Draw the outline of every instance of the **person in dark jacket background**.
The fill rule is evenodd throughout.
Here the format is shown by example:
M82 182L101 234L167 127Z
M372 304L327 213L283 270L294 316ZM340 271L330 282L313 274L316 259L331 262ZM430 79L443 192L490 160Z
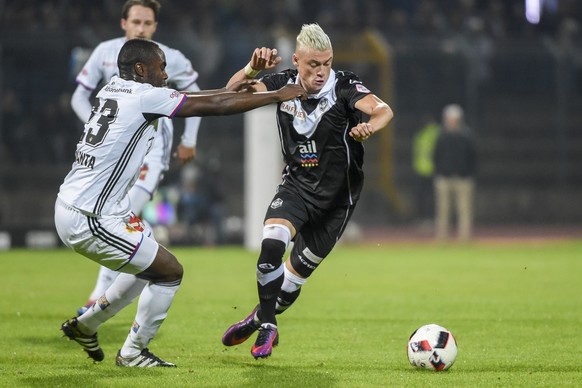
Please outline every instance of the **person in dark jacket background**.
M471 240L473 229L473 202L477 161L476 148L469 129L464 122L463 108L456 104L449 104L443 110L443 116L441 132L438 137L434 152L434 180L436 200L436 239L441 240L449 239L450 221L454 205L457 215L457 232L459 241L465 242Z

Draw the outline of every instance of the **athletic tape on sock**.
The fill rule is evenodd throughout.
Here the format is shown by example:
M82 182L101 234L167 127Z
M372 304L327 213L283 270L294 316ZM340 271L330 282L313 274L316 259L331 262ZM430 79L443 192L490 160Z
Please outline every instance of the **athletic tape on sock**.
M288 266L284 266L284 271L285 279L296 285L300 287L306 283L307 279L305 278L300 277L291 272L287 267Z
M263 231L263 239L269 238L277 240L283 242L286 250L288 246L291 238L291 233L288 227L284 225L280 224L269 224L264 226Z

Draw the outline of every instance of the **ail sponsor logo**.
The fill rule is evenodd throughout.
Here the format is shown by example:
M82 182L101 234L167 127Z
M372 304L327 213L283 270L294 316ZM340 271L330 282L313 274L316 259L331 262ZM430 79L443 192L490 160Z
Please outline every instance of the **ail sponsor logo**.
M319 165L319 158L317 152L317 148L315 140L311 140L303 144L299 145L298 149L300 154L301 162L301 167L315 167Z

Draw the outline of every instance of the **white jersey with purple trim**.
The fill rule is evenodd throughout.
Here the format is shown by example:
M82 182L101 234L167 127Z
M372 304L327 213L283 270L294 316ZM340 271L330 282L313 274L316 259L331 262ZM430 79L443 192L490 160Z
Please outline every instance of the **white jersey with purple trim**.
M119 74L117 62L118 55L122 47L127 40L124 36L100 43L95 49L77 77L75 81L90 90L95 90L101 81L107 82L114 76ZM167 64L166 71L168 75L168 83L173 83L178 90L186 90L197 81L198 73L193 69L190 61L179 51L157 42L156 42L165 54Z
M119 74L117 63L118 55L122 47L127 40L124 36L102 42L95 49L77 77L76 82L89 90L95 90L101 81L107 82L114 76ZM200 90L196 84L198 73L193 69L190 61L179 51L160 43L156 42L165 54L167 64L166 69L168 76L167 82L177 89L182 91L191 90ZM162 118L154 147L156 151L147 156L146 162L151 165L155 165L162 171L168 169L170 165L171 149L173 134L173 122ZM198 123L190 128L186 126L183 137L188 139L189 143L195 144L198 128L200 122L198 117ZM148 191L154 191L156 187L148 187ZM196 118L190 118L189 120L196 120Z
M147 84L130 81L115 76L98 93L91 117L85 125L85 131L75 151L75 159L72 168L60 188L58 196L62 201L88 215L101 216L126 214L131 206L127 193L139 175L139 169L152 143L160 117L172 117L180 108L187 98L185 94L169 88L160 88Z

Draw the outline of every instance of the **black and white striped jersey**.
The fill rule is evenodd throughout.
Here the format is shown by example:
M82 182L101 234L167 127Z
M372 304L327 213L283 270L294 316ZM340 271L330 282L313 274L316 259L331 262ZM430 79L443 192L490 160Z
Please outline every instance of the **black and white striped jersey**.
M350 72L332 70L329 79L317 95L311 95L305 102L297 99L278 104L277 113L277 121L285 165L282 185L294 187L304 199L313 205L323 209L355 203L358 199L363 185L363 164L364 146L349 136L349 131L362 120L362 113L355 108L356 102L371 93L362 83L356 75ZM297 70L292 69L264 76L261 80L269 90L276 90L289 83L298 83Z

